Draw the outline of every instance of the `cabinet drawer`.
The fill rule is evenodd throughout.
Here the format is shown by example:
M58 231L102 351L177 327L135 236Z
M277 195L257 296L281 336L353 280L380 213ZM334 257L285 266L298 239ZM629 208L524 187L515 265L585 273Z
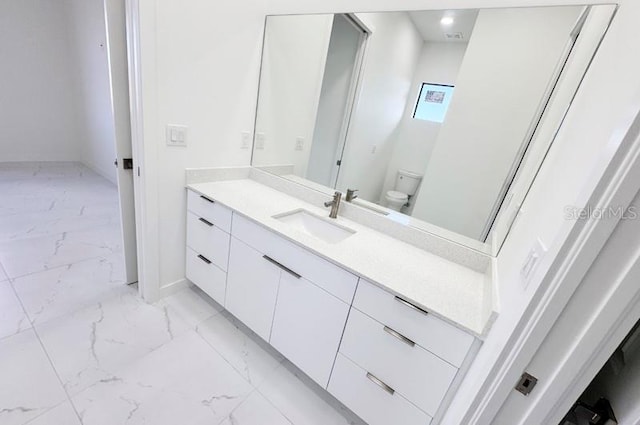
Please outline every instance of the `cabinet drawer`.
M228 233L230 233L231 229L232 211L214 201L191 190L188 190L187 209L199 217L203 218Z
M404 303L397 297L361 278L353 305L360 311L365 313L379 322L395 330L444 360L459 368L470 350L475 338L471 335L451 325L432 315L421 312Z
M374 382L376 378L341 354L338 354L329 385L328 391L370 425L387 425L391 424L414 425L429 425L432 419L429 415L420 410L397 393L392 394Z
M207 220L191 212L187 212L187 246L204 256L225 271L227 270L229 251L230 235L211 223Z
M207 263L200 254L189 248L186 249L186 277L192 282L220 304L224 306L226 287L226 273L212 263Z
M456 368L423 348L405 339L392 329L388 328L355 309L352 309L340 348L340 352L366 370L370 372L393 388L402 396L432 416L435 415L457 372Z
M239 239L310 281L347 303L351 304L358 281L358 277L287 240L269 231L263 227L241 216L235 214L233 218L233 236Z

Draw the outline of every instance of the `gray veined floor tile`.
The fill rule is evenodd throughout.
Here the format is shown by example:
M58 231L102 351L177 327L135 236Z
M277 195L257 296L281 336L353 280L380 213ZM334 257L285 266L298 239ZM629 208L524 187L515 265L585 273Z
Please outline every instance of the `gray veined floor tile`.
M21 425L56 406L66 399L66 395L34 331L28 330L16 335L0 340L0 423L4 425Z
M107 225L119 225L119 211L111 205L105 203L104 205L81 208L74 210L50 210L39 212L30 212L5 216L0 221L0 241L4 242L21 239L55 235L71 231L79 231Z
M0 282L3 282L8 280L9 278L4 269L1 263L0 264Z
M0 259L10 279L92 258L105 257L121 251L120 225L107 225L75 232L66 232L62 234L23 239L0 243Z
M161 308L166 308L170 314L174 314L184 321L193 329L203 322L210 318L219 314L223 308L197 287L193 286L181 290L157 302L156 305Z
M290 421L260 394L259 392L255 391L239 406L232 412L229 415L221 425L294 425Z
M258 336L254 334L227 313L225 312L206 321L199 325L197 329L198 334L203 338L219 353L252 385L257 386L277 368L284 358L272 348L260 340Z
M27 329L31 328L31 324L19 301L14 292L10 282L7 281L0 283L0 340L5 337L17 334Z
M194 332L190 331L118 372L111 380L96 384L71 399L81 417L83 425L143 424L164 425L186 424L193 425L209 425L221 423L254 389L219 355Z
M72 404L68 401L66 401L32 420L24 425L82 425L77 415L74 410Z
M129 291L124 283L124 264L121 255L111 255L105 258L96 258L58 267L45 271L35 273L14 279L13 285L32 323L39 324L97 303L113 295Z
M126 292L112 297L94 305L36 326L41 339L67 391L71 394L75 394L100 381L109 381L114 378L116 371L141 358L185 332L188 325L175 316L170 315L167 310L146 303L138 297L136 288L126 287Z
M338 402L287 361L285 361L263 384L258 387L258 391L276 407L288 420L297 425L366 425L361 419L345 408Z

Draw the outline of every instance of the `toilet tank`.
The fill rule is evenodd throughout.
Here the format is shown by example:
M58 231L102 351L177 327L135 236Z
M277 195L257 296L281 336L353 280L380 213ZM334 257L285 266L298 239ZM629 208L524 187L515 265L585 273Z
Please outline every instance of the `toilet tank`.
M405 193L410 196L414 196L422 179L423 175L406 170L399 169L396 180L395 190L401 192Z

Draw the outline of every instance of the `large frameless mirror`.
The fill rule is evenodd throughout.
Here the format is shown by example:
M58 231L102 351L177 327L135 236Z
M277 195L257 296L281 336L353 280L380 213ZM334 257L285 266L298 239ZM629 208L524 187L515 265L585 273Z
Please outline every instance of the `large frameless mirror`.
M501 244L553 140L613 16L614 7L607 5L334 14L271 16L267 17L252 164L322 192L357 190L354 203L377 214L493 254Z

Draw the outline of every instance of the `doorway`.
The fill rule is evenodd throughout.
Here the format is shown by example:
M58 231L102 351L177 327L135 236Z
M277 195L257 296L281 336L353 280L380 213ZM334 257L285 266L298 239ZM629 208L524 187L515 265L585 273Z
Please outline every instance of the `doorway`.
M64 3L11 0L0 5L0 44L8 59L0 72L0 81L4 94L0 102L0 126L5 130L0 139L0 292L8 296L0 298L7 310L25 313L16 326L0 326L0 338L73 312L115 293L137 291L124 285L138 282L134 216L133 171L124 169L122 158L131 158L131 152L124 0L73 0ZM113 167L117 157L119 166Z
M369 32L354 16L336 13L333 22L319 102L307 175L308 179L322 184L329 187L336 187L340 169L350 121L356 99L361 77L365 50Z

